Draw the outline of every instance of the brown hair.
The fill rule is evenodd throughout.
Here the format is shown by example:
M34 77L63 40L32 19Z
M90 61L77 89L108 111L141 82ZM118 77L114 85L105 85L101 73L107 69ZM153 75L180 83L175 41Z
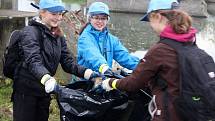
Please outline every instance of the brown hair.
M189 14L185 12L180 10L159 10L158 12L163 16L165 16L169 21L170 26L172 27L175 33L180 34L188 33L192 25L192 19L190 15L187 15Z
M56 27L52 27L51 29L51 33L56 36L63 36L63 33L60 27L58 26Z

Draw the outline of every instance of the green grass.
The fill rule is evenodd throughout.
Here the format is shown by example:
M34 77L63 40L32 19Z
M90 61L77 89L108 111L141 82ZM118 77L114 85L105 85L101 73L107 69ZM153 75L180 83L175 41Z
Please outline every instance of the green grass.
M57 102L54 95L53 97L52 95L52 99L50 109L49 121L60 121L59 112L60 114L58 107Z
M12 92L12 82L13 81L5 79L7 80L0 80L0 121L12 121L12 102L11 104L10 99ZM49 121L60 121L59 115L59 111L58 106L56 101L55 96L52 96L52 99L50 109Z
M10 99L12 91L11 84L11 80L0 80L0 121L12 121L12 102L11 104Z

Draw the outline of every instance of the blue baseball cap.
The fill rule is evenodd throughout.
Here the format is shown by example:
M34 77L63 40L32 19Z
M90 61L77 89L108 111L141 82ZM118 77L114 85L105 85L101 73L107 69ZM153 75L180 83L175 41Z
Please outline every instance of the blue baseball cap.
M64 11L66 11L64 6L61 0L40 0L39 5L36 5L31 3L32 6L38 9L43 10L44 9L52 13L66 12Z
M151 0L149 3L147 13L142 17L140 21L149 21L148 18L149 13L153 11L160 10L168 10L175 9L179 8L179 4L177 0Z
M101 2L95 2L91 4L88 11L88 14L92 16L95 15L101 14L105 14L109 16L109 8L105 3Z

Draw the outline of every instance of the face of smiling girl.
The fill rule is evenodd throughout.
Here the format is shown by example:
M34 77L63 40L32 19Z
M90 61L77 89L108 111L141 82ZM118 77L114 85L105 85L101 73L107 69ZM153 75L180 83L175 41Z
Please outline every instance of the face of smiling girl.
M63 18L63 13L52 13L46 10L42 10L40 14L42 18L42 22L44 23L49 27L57 27L62 20Z
M95 29L99 31L101 31L106 27L108 20L108 16L106 15L95 15L90 17L90 22Z

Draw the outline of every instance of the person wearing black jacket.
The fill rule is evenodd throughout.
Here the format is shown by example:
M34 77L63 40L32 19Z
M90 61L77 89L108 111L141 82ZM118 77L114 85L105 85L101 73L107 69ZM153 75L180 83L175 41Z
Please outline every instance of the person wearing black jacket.
M48 121L49 113L49 107L51 98L49 93L53 91L56 87L57 83L54 77L58 66L60 64L65 72L84 78L88 80L99 76L99 74L77 64L73 56L69 51L66 44L66 41L58 26L63 17L63 13L65 12L65 9L61 2L57 0L40 0L39 7L39 17L35 17L29 24L29 26L24 27L22 30L22 38L19 44L23 53L23 60L21 64L15 73L14 81L12 98L13 104L13 121Z

